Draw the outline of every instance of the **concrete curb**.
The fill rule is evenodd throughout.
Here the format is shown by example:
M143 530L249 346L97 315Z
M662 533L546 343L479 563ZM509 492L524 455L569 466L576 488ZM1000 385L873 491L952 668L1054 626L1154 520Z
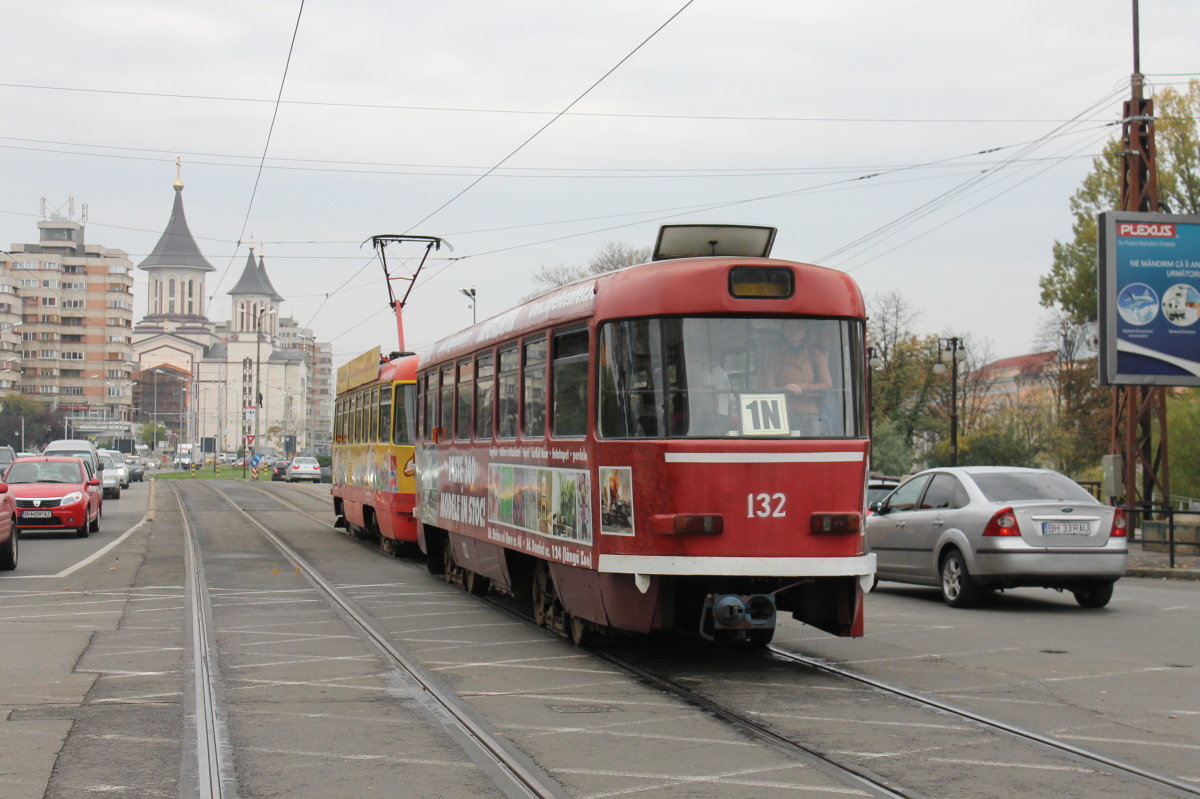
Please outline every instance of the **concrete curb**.
M1125 577L1136 577L1152 579L1167 579L1200 581L1200 570L1183 568L1172 569L1163 567L1129 567L1125 573Z

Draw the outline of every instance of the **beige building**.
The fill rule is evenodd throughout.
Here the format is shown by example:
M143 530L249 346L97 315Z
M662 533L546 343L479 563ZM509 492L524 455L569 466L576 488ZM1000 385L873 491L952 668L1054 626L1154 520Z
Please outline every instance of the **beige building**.
M177 179L171 218L155 249L137 267L148 274L147 314L133 329L133 352L138 381L139 421L155 421L169 430L166 443L159 449L227 452L250 446L259 452L329 453L332 425L332 357L329 345L316 341L312 331L281 315L283 299L268 277L264 258L251 247L240 278L229 292L229 321L210 321L206 277L214 268L201 253L187 225L182 199L183 183ZM161 405L163 396L176 398L165 412Z
M80 221L55 214L38 222L38 243L14 244L0 256L0 391L16 391L64 412L66 419L63 437L129 434L132 416L132 364L133 268L126 252L85 242L86 209Z

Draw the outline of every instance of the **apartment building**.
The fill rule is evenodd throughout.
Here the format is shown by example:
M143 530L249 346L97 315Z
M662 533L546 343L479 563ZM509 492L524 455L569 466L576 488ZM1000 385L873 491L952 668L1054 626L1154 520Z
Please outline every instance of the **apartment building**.
M85 223L55 214L38 222L38 242L12 245L0 257L0 390L14 390L64 412L67 427L64 436L129 433L132 413L132 384L133 266L126 252L85 242Z

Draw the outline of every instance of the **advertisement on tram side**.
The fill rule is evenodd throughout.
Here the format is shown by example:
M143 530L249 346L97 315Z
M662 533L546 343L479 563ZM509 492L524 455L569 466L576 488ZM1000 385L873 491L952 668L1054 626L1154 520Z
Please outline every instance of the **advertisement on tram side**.
M465 532L483 533L487 539L537 556L585 567L591 567L595 510L592 506L592 474L585 469L502 461L490 462L484 469L474 455L447 455L443 469L435 446L422 448L418 465L420 515L425 524L443 526ZM548 457L568 463L586 459L587 452L555 449L509 447L499 449L507 456L519 455Z

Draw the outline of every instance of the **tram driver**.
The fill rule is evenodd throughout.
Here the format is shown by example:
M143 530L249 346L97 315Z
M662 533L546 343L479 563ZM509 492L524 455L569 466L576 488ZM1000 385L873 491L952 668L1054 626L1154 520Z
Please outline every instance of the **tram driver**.
M764 379L765 388L782 390L787 396L789 423L792 433L804 436L828 434L830 425L823 412L825 394L833 385L826 354L809 335L809 321L797 319L783 320L781 336L776 348L768 355Z

